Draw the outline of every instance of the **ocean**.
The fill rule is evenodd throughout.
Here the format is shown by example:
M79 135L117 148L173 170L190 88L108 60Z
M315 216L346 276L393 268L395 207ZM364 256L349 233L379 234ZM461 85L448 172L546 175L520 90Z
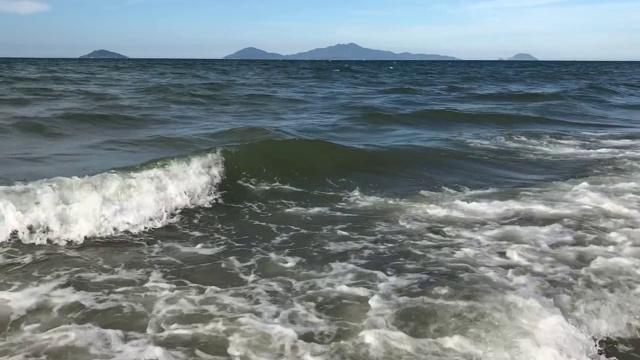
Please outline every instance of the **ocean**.
M608 62L418 62L0 59L0 358L15 359L563 359L640 359L640 159L640 63Z

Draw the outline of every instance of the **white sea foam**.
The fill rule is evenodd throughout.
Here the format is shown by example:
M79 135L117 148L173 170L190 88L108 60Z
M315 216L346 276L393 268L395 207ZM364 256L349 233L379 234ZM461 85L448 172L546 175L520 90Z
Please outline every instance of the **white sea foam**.
M172 244L168 246L172 246L178 249L182 252L187 253L193 253L201 255L213 255L221 252L225 250L224 246L211 247L203 245L204 244L199 244L194 247L187 246L183 246L178 244Z
M635 159L640 158L640 145L637 141L625 139L619 140L605 139L594 137L588 140L568 139L549 136L542 136L538 138L532 138L519 135L517 136L503 136L490 139L476 139L467 141L471 146L498 149L504 148L521 150L523 154L529 157L555 157L562 156L564 157L602 159L608 158L615 159Z
M420 255L416 263L437 263L448 271L464 270L456 282L465 283L464 292L475 286L487 292L477 303L459 304L449 299L462 289L455 287L437 287L426 296L406 298L382 291L370 300L371 309L359 338L373 357L401 357L416 353L436 357L483 357L499 359L598 359L591 337L636 338L640 327L640 297L638 233L640 226L640 184L635 161L629 159L639 154L637 142L596 140L591 144L582 141L560 140L555 147L522 138L507 141L499 146L528 146L533 156L569 154L573 157L623 158L631 162L627 171L547 184L531 188L506 190L421 192L422 198L396 199L365 195L357 191L345 195L344 208L384 211L388 217L387 226L379 226L377 234L387 239L403 227L414 235L393 245ZM443 313L442 318L431 316L421 331L427 332L431 325L446 337L428 334L425 339L408 336L404 329L394 323L399 313L408 308L414 313ZM434 305L435 296L443 298L441 305ZM386 287L395 280L388 278Z
M284 210L288 213L294 213L303 214L311 216L318 215L344 216L353 216L353 215L335 211L328 207L315 207L309 208L297 207L294 207Z
M104 329L91 325L65 325L40 333L29 331L34 329L27 328L26 332L31 338L26 347L22 344L24 353L40 353L41 349L50 350L65 348L75 349L76 354L81 349L85 350L87 358L107 358L117 360L142 359L173 360L187 359L177 351L170 351L154 345L150 339L138 338L138 334L130 334L117 330ZM10 341L3 346L11 346Z
M280 184L279 182L269 183L258 182L254 180L239 180L238 184L242 185L256 191L262 191L277 190L295 192L303 192L304 190L297 188L287 184Z
M9 186L0 187L0 241L5 241L14 236L27 243L43 243L47 241L62 243L68 241L81 242L87 237L108 236L124 232L137 232L165 225L174 219L176 212L189 207L211 205L219 196L216 188L223 175L223 160L219 154L209 154L192 158L172 160L156 167L135 172L110 172L86 177L56 178Z
M22 285L0 292L0 312L11 309L10 319L24 321L24 329L8 333L5 349L19 349L29 356L42 353L31 345L33 341L46 348L77 346L99 356L114 358L237 358L248 359L281 358L327 359L338 358L599 359L591 337L635 338L640 327L640 241L640 185L635 174L601 176L547 184L531 188L423 192L411 198L387 198L353 191L331 207L313 207L293 201L280 209L289 220L336 213L356 215L318 227L294 228L314 240L290 251L252 246L250 256L240 252L222 260L221 268L246 281L229 288L212 286L208 282L184 281L161 265L154 272L115 268L108 274L75 276L100 287L119 277L136 284L113 291L74 290L66 277ZM74 310L81 304L81 310L68 316L76 322L98 310L111 310L121 305L144 321L141 331L104 330L92 325L64 325L52 330L36 324L47 308L54 317L67 306ZM159 245L210 256L218 251L216 242L203 237L196 248L173 244ZM189 353L193 347L213 343L220 347L200 348ZM265 222L277 235L282 226ZM330 260L319 265L318 255Z

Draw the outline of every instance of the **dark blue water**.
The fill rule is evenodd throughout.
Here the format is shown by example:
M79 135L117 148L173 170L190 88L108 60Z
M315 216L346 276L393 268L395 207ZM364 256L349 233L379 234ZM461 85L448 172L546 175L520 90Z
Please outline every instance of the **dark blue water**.
M63 359L264 359L268 358L311 359L586 359L607 356L634 359L640 326L640 181L640 63L524 62L385 62L0 59L0 334L0 357Z

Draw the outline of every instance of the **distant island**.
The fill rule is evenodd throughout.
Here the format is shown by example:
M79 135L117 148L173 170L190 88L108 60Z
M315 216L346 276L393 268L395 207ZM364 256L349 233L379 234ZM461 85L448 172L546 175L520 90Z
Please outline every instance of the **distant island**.
M510 58L506 59L508 61L538 61L538 59L529 54L521 53L520 54L516 54L516 55Z
M255 60L460 60L454 57L432 54L414 54L406 52L400 53L396 53L388 51L370 49L362 47L354 43L348 44L340 44L323 48L319 48L305 52L302 52L290 55L283 55L276 53L267 52L263 50L252 47L246 48L225 57L223 59Z
M128 57L121 54L105 50L98 50L94 51L89 54L82 56L79 57L82 59L128 59Z
M414 60L452 61L461 59L449 56L434 54L416 54L407 52L399 53L388 51L365 48L354 43L340 44L323 48L319 48L304 52L288 55L284 55L277 53L269 52L253 47L248 47L224 57L223 59L250 60L391 60L395 61ZM82 59L130 59L127 56L107 50L101 49L79 57ZM529 54L523 53L519 53L510 58L498 60L511 61L538 61L538 59Z

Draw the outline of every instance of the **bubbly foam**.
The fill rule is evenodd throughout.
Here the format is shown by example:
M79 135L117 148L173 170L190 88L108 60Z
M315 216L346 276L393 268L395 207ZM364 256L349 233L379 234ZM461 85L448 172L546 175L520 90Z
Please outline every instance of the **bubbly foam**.
M35 354L48 351L55 352L56 349L71 348L79 355L85 352L86 358L107 358L116 360L141 359L176 360L186 358L176 351L170 351L154 345L149 339L137 338L136 334L127 333L117 330L104 329L91 325L85 325L64 325L41 333L35 332L36 328L27 328L25 332L33 338L26 347L22 344L24 352ZM4 346L11 345L10 341ZM0 346L0 351L4 347Z
M227 216L228 230L205 231L204 223L188 229L188 237L143 249L155 269L104 268L100 271L61 275L0 291L0 318L3 310L13 323L5 349L25 349L23 354L38 355L41 351L31 346L32 339L53 352L58 345L88 349L91 353L113 357L290 359L383 358L600 359L592 338L635 339L640 328L639 271L640 185L633 171L543 184L530 188L424 191L407 198L391 198L359 191L332 193L331 203L309 203L304 200L243 203L241 221ZM44 309L51 309L51 318L71 317L74 324L48 329L41 317ZM3 256L15 269L39 262L40 254L20 262L7 252ZM243 223L270 229L258 237L242 231ZM63 339L57 331L75 334ZM114 325L109 314L120 314ZM214 195L216 180L209 182ZM139 322L132 329L130 318Z
M216 153L202 156L172 160L153 168L132 172L111 172L85 177L62 177L9 186L0 187L0 241L5 241L15 236L24 242L40 244L49 241L61 244L68 241L81 242L86 238L109 236L124 232L134 233L163 226L173 220L177 212L185 208L210 205L219 198L217 187L223 176L223 158Z
M527 157L538 157L549 158L566 157L588 159L636 159L640 158L640 145L636 140L622 139L607 139L589 135L588 139L567 138L557 137L546 135L535 138L519 135L514 136L501 136L490 139L482 139L466 140L470 145L475 147L495 149L512 149L520 151Z
M451 271L462 270L460 277L444 292L435 290L431 295L407 298L379 294L372 297L369 316L376 329L363 331L360 338L381 356L391 356L393 347L407 354L414 352L436 354L443 349L433 352L435 342L405 336L406 332L401 326L389 326L404 309L420 309L429 314L435 306L448 317L428 319L442 333L450 321L449 338L438 338L435 343L449 346L454 353L473 355L476 351L490 358L564 359L597 358L591 338L635 339L640 328L638 308L640 304L638 273L640 253L637 238L640 225L640 189L636 171L632 166L628 171L546 184L537 187L505 190L421 192L422 198L398 199L363 195L358 190L345 195L343 207L384 211L390 216L388 226L377 228L387 233L397 233L401 227L416 235L402 238L394 247L407 249L420 257L416 267L425 269L422 264L437 263ZM476 287L483 295L477 303L462 304L446 299ZM465 314L474 314L461 329L453 328ZM634 148L638 145L622 141L602 145ZM444 298L437 306L432 303L434 295ZM609 154L613 159L627 150ZM584 147L584 143L570 144L566 146ZM440 267L433 267L431 271L440 272ZM574 156L586 154L575 151Z

